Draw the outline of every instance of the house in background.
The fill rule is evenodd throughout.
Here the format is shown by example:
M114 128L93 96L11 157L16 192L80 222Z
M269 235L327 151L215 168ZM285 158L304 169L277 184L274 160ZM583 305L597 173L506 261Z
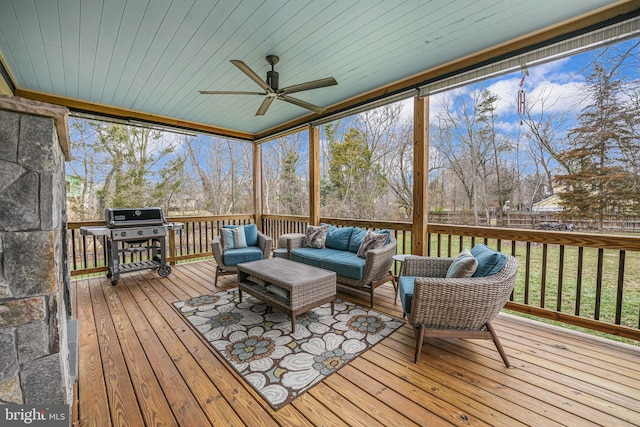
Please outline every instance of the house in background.
M534 213L555 213L563 211L563 207L561 205L561 198L555 194L533 204L531 211Z

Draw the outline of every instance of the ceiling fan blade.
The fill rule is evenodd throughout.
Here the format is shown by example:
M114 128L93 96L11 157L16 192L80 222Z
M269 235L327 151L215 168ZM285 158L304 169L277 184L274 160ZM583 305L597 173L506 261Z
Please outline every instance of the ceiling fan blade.
M279 92L285 94L293 93L308 90L330 86L339 84L333 77L329 77L296 85L289 86L281 89Z
M266 95L266 93L262 92L256 92L234 91L210 91L202 90L198 92L201 94L214 94L221 95L225 94L236 95Z
M255 115L257 116L260 115L264 115L275 98L276 97L271 96L267 96L264 100L257 111Z
M321 113L325 112L325 109L309 103L296 98L290 97L281 93L278 98L282 100L293 104L307 109L320 114Z
M254 81L263 89L268 93L274 93L273 89L263 80L248 66L242 61L238 60L231 60L231 64L232 63L244 73Z

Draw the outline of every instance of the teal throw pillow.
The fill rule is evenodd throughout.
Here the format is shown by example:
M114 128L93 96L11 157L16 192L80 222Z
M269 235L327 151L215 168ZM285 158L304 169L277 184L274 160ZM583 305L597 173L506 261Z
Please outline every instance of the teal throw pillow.
M348 247L349 252L357 253L364 238L367 233L367 229L358 228L354 228L351 235Z
M237 249L246 248L247 244L245 235L245 231L243 227L235 227L233 228L224 228L220 230L223 251L230 249Z
M349 247L349 242L353 231L353 227L341 227L329 226L325 243L326 247L338 250L347 251Z
M224 225L223 228L224 229L244 228L245 237L247 246L258 246L258 232L256 224L248 224L246 225Z
M478 266L472 277L484 277L493 275L499 272L505 264L507 259L506 255L491 249L483 244L478 244L471 250L471 254L478 260Z

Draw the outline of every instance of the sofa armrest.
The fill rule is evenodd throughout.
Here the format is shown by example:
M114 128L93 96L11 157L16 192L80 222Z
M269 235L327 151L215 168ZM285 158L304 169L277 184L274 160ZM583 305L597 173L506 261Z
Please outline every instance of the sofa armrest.
M273 246L273 239L259 231L258 232L258 245L262 251L263 253L263 259L269 258L271 253L271 250Z
M445 277L449 267L453 262L455 258L437 257L407 256L404 261L402 268L402 275L407 276L428 277L443 278Z
M223 260L223 252L221 239L220 237L216 237L211 241L211 245L214 258L216 262L219 266L223 266L224 265Z
M300 248L304 246L304 243L306 235L302 234L300 234L287 239L287 252L289 253L294 249Z
M373 249L367 252L362 282L365 286L374 283L388 275L393 261L393 255L395 255L397 251L397 242L393 236L391 236L389 243L380 248Z

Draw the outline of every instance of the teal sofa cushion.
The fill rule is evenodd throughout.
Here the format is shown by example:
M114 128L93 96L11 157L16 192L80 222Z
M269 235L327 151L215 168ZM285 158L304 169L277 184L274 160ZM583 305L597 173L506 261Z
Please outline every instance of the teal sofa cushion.
M305 247L297 248L291 251L291 260L309 265L316 267L321 268L321 261L325 258L334 255L343 253L344 252L339 250L326 248L324 249L320 249Z
M342 251L338 254L333 254L321 260L320 267L327 270L334 271L337 275L359 280L361 279L364 273L364 268L366 260L357 256L356 254L346 251Z
M496 274L502 269L505 264L507 259L506 255L492 249L483 244L478 244L471 249L471 254L477 259L478 263L477 268L472 277L484 277Z
M349 252L357 253L362 242L366 234L367 230L360 228L354 228L352 232L348 247Z
M325 243L326 248L336 249L338 250L347 251L349 247L349 242L353 231L353 227L341 227L329 226L327 235Z
M247 246L258 246L258 232L256 224L248 224L246 225L224 225L223 228L230 228L243 227L244 229L246 242Z
M244 247L246 248L234 249L229 249L223 252L223 261L225 265L230 266L235 266L241 263L259 260L263 258L263 252L259 247L255 246Z
M400 298L404 313L409 313L411 308L411 304L414 291L415 276L400 276L397 281Z

